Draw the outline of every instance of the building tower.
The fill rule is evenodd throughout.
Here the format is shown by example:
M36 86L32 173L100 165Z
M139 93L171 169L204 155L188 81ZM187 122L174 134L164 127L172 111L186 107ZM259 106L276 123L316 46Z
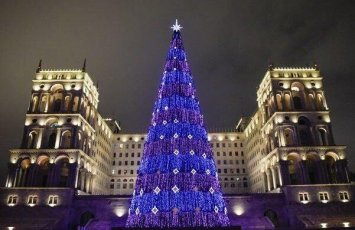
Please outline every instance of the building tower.
M252 192L258 192L271 191L283 185L349 183L345 146L336 145L334 139L331 126L330 112L326 102L321 74L317 66L306 68L276 68L271 65L260 85L257 94L258 110L245 130L248 139L247 148L249 156L249 162L250 178L252 186Z
M127 222L128 227L148 228L205 227L228 226L229 222L226 209L218 179L217 171L211 148L207 138L207 134L200 109L199 103L196 98L195 89L183 44L180 32L181 27L176 21L172 38L157 99L154 108L152 120L148 132L139 169L138 175Z
M82 70L42 70L41 61L38 67L33 82L30 104L26 114L24 130L21 147L10 151L9 171L5 187L67 187L76 189L78 193L91 194L108 194L108 184L110 169L111 134L113 133L97 111L99 93L86 71L86 60Z

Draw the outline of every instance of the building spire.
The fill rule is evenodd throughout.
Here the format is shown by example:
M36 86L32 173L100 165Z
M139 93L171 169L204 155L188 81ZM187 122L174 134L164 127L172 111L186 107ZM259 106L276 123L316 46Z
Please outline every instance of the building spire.
M36 73L39 73L42 69L42 59L40 59L38 66L36 70Z
M86 72L86 59L85 57L83 67L82 68L82 72Z
M183 27L182 26L178 24L178 19L176 19L175 24L170 28L175 32L176 32L180 31Z

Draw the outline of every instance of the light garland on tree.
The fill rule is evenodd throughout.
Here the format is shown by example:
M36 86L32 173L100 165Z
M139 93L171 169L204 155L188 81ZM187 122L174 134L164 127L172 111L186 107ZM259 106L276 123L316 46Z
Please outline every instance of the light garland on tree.
M176 21L172 28L174 32L167 57L162 79L152 114L152 118L144 148L141 162L127 222L127 227L142 228L165 228L188 227L208 227L229 226L227 211L219 183L214 158L207 137L200 108L187 59L180 32L182 28Z

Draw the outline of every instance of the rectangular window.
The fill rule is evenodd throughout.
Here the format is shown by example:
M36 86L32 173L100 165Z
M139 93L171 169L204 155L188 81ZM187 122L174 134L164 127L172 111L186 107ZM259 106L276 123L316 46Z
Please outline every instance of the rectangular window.
M238 156L238 152L235 152L235 156Z
M134 165L134 161L131 161L131 165Z
M121 188L120 183L117 183L117 187L116 185L117 189L120 189Z
M141 147L141 144L138 144L138 149L142 148Z
M224 169L224 173L227 173L227 169Z
M223 164L227 164L227 160L223 160Z
M229 152L229 156L232 156L232 152Z
M135 147L135 144L132 144L132 149L136 148Z
M119 157L122 157L122 153L119 153Z
M220 164L222 162L219 160L217 160L217 164Z
M16 195L10 195L8 198L8 202L7 202L9 206L13 206L17 204L18 196Z
M128 153L125 153L125 157L128 157Z
M232 164L233 164L233 160L229 160L229 163Z
M138 152L138 156L139 158L141 153L139 152Z
M126 189L127 188L127 184L125 182L123 185L123 189Z
M244 164L244 160L242 160L242 164Z
M114 189L114 184L110 184L110 189Z
M228 143L228 147L230 148L231 147L231 143Z
M133 184L131 182L129 185L129 189L133 189Z
M128 161L125 161L125 165L128 165Z
M244 156L244 154L242 150L241 152L241 156Z
M220 156L220 152L217 152L217 156Z
M238 169L235 170L237 171L235 172L240 173L240 170Z
M339 192L339 197L341 201L345 202L349 201L349 195L347 191L343 191Z
M240 143L240 147L243 147L243 143Z
M28 198L28 203L27 201L28 205L32 206L36 205L38 200L38 196L36 195L30 195Z
M133 170L130 170L130 174L133 174Z
M121 174L121 170L117 170L119 171L116 173Z
M238 144L236 143L234 143L234 147L238 147Z
M231 188L235 188L235 183L231 183Z
M140 165L140 161L137 161L137 165Z
M50 195L48 201L48 205L54 207L52 206L56 206L58 205L58 201L59 197L56 195Z
M121 160L120 162L119 160L119 166L123 165L122 164Z
M303 203L308 203L309 201L309 197L307 192L303 192L299 193L299 201Z
M115 161L113 161L112 163L113 167L115 165Z
M210 143L211 148L215 147L214 146L214 144L212 143Z
M113 155L114 159L116 157L116 153L114 153Z
M222 147L225 148L226 147L225 143L222 143Z
M226 156L226 152L223 152L223 156Z
M329 201L329 197L327 192L319 192L319 198L321 202L328 202Z
M218 143L216 143L216 147L219 148L220 146L220 144Z
M221 173L221 169L218 169L218 173Z

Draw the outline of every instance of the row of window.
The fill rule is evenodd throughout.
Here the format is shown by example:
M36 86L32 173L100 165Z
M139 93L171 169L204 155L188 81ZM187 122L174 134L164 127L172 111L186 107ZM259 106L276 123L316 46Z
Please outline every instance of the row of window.
M134 174L134 170L117 170L117 174L119 175L123 174L124 175L129 174L133 175ZM115 174L115 170L112 170L112 174L114 175ZM138 174L138 170L136 170L136 174Z
M118 165L120 166L123 165L127 166L128 164L129 166L128 161L118 161ZM130 165L135 165L135 162L134 161L130 161ZM114 167L116 165L116 161L113 161L112 164ZM137 161L136 165L140 165L140 161Z
M309 195L309 193L307 192L300 192L299 195L299 201L303 203L307 203L310 202ZM327 192L319 192L318 195L318 197L320 201L325 203L329 201L329 193ZM339 199L341 201L345 202L349 201L349 195L347 191L342 191L338 193Z
M220 147L225 148L227 147L230 148L232 147L232 143L210 143L210 144L212 148L216 147L217 148L222 148ZM238 144L237 141L235 144L234 142L234 147L238 147ZM241 144L239 146L242 147L243 147L243 143L239 143Z
M133 151L131 154L131 157L135 157L135 153ZM141 157L141 153L139 151L137 154L137 157ZM118 155L119 157L123 157L123 153L119 153ZM124 157L125 155L125 157L129 157L129 153L125 153ZM114 152L113 157L116 158L117 156L116 152L115 154Z
M228 160L230 161L226 160L223 160L223 163L224 165L228 164L229 161L229 164L234 164L234 160ZM217 160L217 164L221 164L222 162L221 160ZM239 165L237 164L239 164L239 160L235 160L235 164ZM241 164L244 164L246 162L243 160L241 160Z
M57 206L58 204L59 199L58 195L49 195L47 203L48 205L54 207L52 206ZM34 206L38 204L38 196L36 195L29 195L27 199L27 204L30 206ZM19 197L18 199L18 195L9 195L8 197L7 204L10 206L14 206L18 203Z
M234 156L239 156L239 152L237 150L235 153L234 151ZM222 152L222 156L226 156L228 154L226 152ZM220 152L216 152L216 154L217 156L221 156ZM244 156L244 152L242 150L241 152L241 156ZM233 156L233 153L231 152L229 152L229 156Z
M229 169L229 172L232 174L236 173L240 173L240 169L238 167L234 172L234 169ZM223 173L228 173L228 169L223 169ZM242 170L242 173L246 173L246 169L244 167ZM222 173L222 169L218 169L218 173Z

